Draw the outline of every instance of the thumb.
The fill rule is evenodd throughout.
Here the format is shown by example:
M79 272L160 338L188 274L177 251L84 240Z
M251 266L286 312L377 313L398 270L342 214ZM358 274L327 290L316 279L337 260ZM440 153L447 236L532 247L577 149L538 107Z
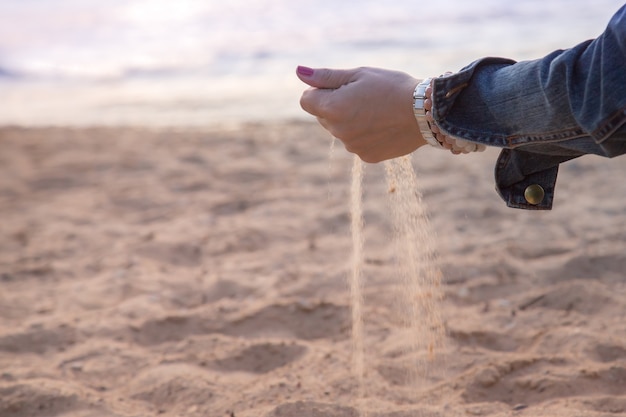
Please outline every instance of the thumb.
M323 89L336 89L354 80L358 70L338 70L321 68L319 69L315 69L303 66L298 66L296 72L297 75L300 80L312 87Z

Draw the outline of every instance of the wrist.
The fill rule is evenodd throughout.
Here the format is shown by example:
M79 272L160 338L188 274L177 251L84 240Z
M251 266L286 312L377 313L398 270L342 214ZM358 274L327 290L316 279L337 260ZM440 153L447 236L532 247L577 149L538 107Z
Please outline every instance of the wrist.
M425 143L435 147L444 148L436 138L432 131L430 123L427 119L427 115L426 100L429 99L426 94L426 90L431 87L431 78L426 78L418 83L414 88L413 93L413 112L418 125L419 131Z
M416 84L413 94L413 111L421 133L426 143L437 148L450 150L454 154L458 154L474 152L481 152L485 150L486 146L481 144L477 144L460 138L456 138L443 132L439 127L433 117L432 110L434 106L433 93L433 78L428 78Z

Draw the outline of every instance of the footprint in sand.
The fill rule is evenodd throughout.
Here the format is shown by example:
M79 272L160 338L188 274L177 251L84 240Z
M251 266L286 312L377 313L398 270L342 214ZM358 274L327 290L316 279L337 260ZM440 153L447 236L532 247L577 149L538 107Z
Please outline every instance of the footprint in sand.
M294 416L303 417L357 417L364 415L355 408L343 405L323 403L311 401L300 401L296 402L281 404L264 417L290 417ZM443 416L442 412L427 410L422 407L417 410L411 410L388 412L369 412L365 415L372 417L411 417L415 416L426 417L439 417Z
M324 302L304 305L297 303L270 305L259 310L247 313L241 317L228 320L222 320L197 314L170 316L149 320L131 329L131 337L138 343L142 345L154 345L169 342L179 341L191 335L220 334L231 336L250 338L269 337L283 337L289 339L313 340L318 339L342 339L348 336L350 323L348 307Z
M303 417L358 417L360 414L355 408L344 406L329 404L307 401L298 401L298 402L282 404L265 416L268 417L290 417L294 416Z
M0 415L10 417L43 417L54 416L74 410L84 408L87 404L82 404L79 398L79 393L73 391L64 383L57 381L39 381L21 383L0 387Z
M615 396L623 395L626 384L626 367L613 365L591 368L589 364L574 366L574 362L570 360L557 358L527 358L500 362L480 369L470 379L462 395L463 399L469 403L474 403L498 401L511 405L522 404L532 405L560 398L564 398L596 395Z
M15 353L31 353L42 354L50 350L62 350L76 343L78 338L78 333L74 327L66 325L61 325L56 328L46 328L42 326L33 326L29 329L21 332L7 334L0 337L0 351Z
M626 360L626 348L624 345L612 344L598 344L593 351L593 355L595 359L601 362L613 362L621 360Z
M152 407L156 408L154 415L168 412L172 415L184 415L191 409L197 412L205 412L201 415L210 415L211 408L219 398L215 393L220 389L214 383L212 375L201 368L186 364L174 363L172 364L162 364L148 369L140 373L126 386L125 390L132 399L143 402Z
M449 329L448 333L451 338L457 341L460 345L465 346L480 347L489 350L503 352L512 352L518 349L521 341L509 334L482 330L476 330L472 331L457 329Z
M619 253L618 254L596 255L584 255L573 258L567 262L561 267L559 267L546 279L550 282L559 282L574 279L584 279L597 280L606 282L615 280L620 281L623 279L626 268L626 255Z
M295 361L302 357L307 351L307 347L291 343L292 344L280 343L262 343L250 346L238 352L224 358L214 361L209 367L216 370L224 372L246 372L258 374L265 374Z
M202 263L203 253L201 246L187 243L176 243L154 242L143 247L136 251L138 255L147 258L155 260L159 262L174 266L194 268L199 266Z
M327 338L332 339L347 337L350 324L348 307L324 302L311 305L303 305L298 303L279 305L271 305L233 322L222 329L221 333L234 336L253 337L283 337L310 340Z
M606 308L619 305L619 301L604 285L593 282L570 282L559 284L539 296L534 297L523 303L524 309L543 308L555 310L574 311L581 314L592 315L598 313Z

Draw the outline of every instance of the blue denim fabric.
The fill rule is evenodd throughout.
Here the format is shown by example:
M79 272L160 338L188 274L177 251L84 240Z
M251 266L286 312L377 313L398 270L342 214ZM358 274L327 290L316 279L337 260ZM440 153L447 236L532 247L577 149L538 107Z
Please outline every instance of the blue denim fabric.
M486 58L476 61L455 74L434 79L433 85L433 116L441 130L450 135L474 142L503 148L495 167L496 188L509 207L529 209L551 209L559 163L590 153L608 157L613 157L626 153L626 4L613 17L605 30L598 38L584 42L568 50L558 50L539 60L518 62L501 58ZM545 198L538 204L530 204L524 197L524 190L531 184L541 185L545 191Z

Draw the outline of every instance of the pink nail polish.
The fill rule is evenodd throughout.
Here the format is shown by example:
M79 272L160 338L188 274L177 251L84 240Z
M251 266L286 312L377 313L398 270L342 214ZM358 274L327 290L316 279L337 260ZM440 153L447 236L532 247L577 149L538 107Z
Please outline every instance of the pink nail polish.
M298 66L297 69L297 73L303 76L309 77L313 75L314 74L314 70L311 68L303 66Z

